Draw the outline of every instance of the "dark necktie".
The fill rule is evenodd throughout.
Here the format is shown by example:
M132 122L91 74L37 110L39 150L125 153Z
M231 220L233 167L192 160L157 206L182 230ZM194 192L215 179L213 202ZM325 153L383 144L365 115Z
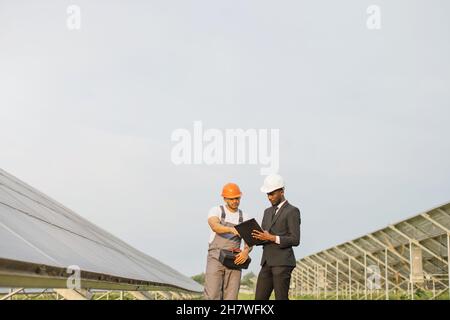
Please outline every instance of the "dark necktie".
M271 223L274 219L276 214L276 212L278 208L278 206L273 206L273 209Z

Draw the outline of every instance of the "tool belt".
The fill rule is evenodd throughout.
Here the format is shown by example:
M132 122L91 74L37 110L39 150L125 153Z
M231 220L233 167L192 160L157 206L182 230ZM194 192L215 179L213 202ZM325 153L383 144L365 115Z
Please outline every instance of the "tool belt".
M239 265L235 264L234 260L235 260L238 253L240 253L240 249L235 249L231 250L221 249L220 252L219 257L219 261L226 267L230 269L239 270L248 268L252 258L248 257L247 259L243 264L239 264Z

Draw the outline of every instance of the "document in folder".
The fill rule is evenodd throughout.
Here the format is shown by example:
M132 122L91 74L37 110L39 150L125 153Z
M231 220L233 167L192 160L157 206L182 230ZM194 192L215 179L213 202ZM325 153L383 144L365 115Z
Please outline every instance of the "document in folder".
M239 233L241 237L245 242L248 246L261 245L262 245L268 242L267 241L255 239L251 235L253 230L257 230L263 232L262 228L260 226L254 218L249 220L245 221L240 224L236 225L235 228Z

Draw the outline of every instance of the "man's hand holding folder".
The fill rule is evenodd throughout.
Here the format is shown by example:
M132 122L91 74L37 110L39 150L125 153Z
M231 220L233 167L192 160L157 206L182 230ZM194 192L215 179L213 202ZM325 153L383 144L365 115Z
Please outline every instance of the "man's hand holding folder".
M263 230L265 231L262 232L258 230L253 230L251 234L253 238L257 239L258 240L275 242L276 240L276 236L271 234L267 231Z
M270 235L267 231L262 230L262 229L255 219L252 219L245 221L240 224L235 226L236 231L237 230L248 246L261 245L265 244L268 241L272 241Z

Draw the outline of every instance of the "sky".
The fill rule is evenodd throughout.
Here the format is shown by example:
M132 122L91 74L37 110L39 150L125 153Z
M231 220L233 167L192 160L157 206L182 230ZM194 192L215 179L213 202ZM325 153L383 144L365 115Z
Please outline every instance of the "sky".
M237 182L243 192L241 208L259 222L270 203L260 190L264 177L260 171L262 164L175 164L170 156L175 145L171 138L174 131L184 129L194 133L194 123L199 120L205 129L279 130L279 172L286 180L286 198L301 211L301 242L294 252L299 258L350 240L449 201L450 197L450 40L449 1L416 1L331 0L311 1L185 1L44 0L40 1L0 0L0 167L137 248L189 276L205 271L209 230L206 216L211 207L222 203L221 188L227 182ZM379 29L369 29L367 9L373 4L379 7ZM67 11L71 4L80 9L80 29L72 29L73 11ZM261 248L254 248L250 270L258 273Z

